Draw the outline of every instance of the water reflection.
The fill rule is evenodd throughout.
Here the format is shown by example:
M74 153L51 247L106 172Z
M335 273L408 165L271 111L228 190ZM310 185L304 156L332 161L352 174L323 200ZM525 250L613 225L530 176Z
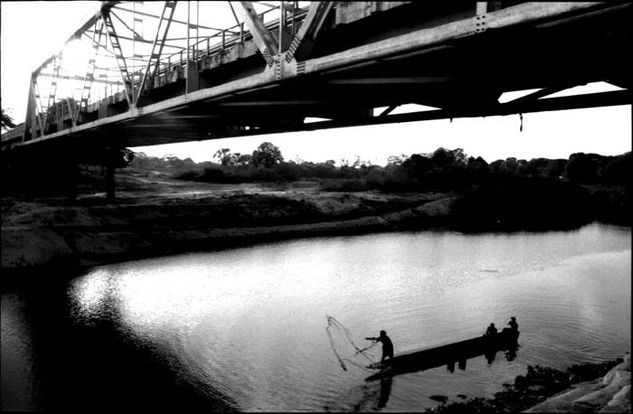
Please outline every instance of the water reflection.
M377 406L378 409L381 409L387 406L387 405L391 391L393 380L390 378L385 378L380 381L380 395Z
M387 407L388 405L392 389L393 382L393 378L384 378L379 381L367 383L361 387L361 397L349 406L338 406L339 402L333 401L327 404L323 407L324 411L333 411L337 412L344 411L362 412L371 411L381 411Z
M505 353L506 360L509 362L511 362L515 360L517 356L517 351L520 346L520 345L516 344L518 345L509 348Z
M490 396L532 363L563 368L580 361L605 360L630 348L630 232L603 226L589 226L582 231L503 235L467 235L426 232L302 240L213 253L183 255L96 268L65 286L18 298L26 304L25 337L33 346L24 348L45 368L47 408L92 407L96 400L114 410L128 397L132 408L175 408L197 410L286 411L419 410L437 405L428 396L438 395ZM507 349L491 355L444 360L440 366L365 383L366 371L342 371L329 346L323 316L330 313L345 321L358 342L378 325L388 331L398 355L412 349L431 348L481 334L482 323L505 321L508 315L518 315L523 333L519 357L517 349ZM3 362L9 346L4 339L5 325L16 325L15 318L3 315ZM3 403L8 400L3 386Z
M456 392L478 394L520 373L536 357L569 360L577 343L586 349L587 337L603 344L599 335L583 333L587 328L605 330L606 325L594 325L594 319L606 320L600 305L613 289L570 295L570 290L585 290L575 281L581 267L573 262L579 257L602 264L607 259L620 274L627 266L630 254L588 256L568 248L591 245L585 238L595 233L591 230L587 234L565 233L538 235L467 236L452 234L383 235L289 242L211 254L192 254L104 267L76 281L76 299L87 315L116 305L119 329L127 330L130 337L155 348L188 379L230 397L244 411L272 410L355 409L401 409L425 407L421 402L430 395L446 393L439 384L448 384ZM530 335L525 338L529 353L516 365L516 349L507 349L501 362L497 352L480 352L480 359L469 356L409 370L405 382L397 387L390 381L360 386L367 374L363 372L341 373L323 331L323 314L341 315L358 336L374 330L376 326L386 327L399 352L457 340L479 334L482 321L497 321L510 315L519 315ZM566 331L568 339L552 343L551 334ZM589 306L593 312L569 313L579 306ZM454 365L462 372L449 378L440 374L455 371ZM555 331L546 330L546 339L540 329L549 324ZM613 241L593 248L613 248ZM542 342L549 349L536 351ZM570 242L580 236L581 243ZM560 249L552 255L552 246Z
M488 364L492 364L494 361L495 360L497 351L495 349L484 354Z
M26 310L18 295L14 294L1 295L0 326L1 330L0 335L2 349L0 374L2 395L1 402L1 412L14 411L31 411L36 409L36 403L37 387L36 378L33 374L36 367L34 359L31 339L32 335L28 321L28 316Z
M159 278L153 281L147 277L131 278L120 278L117 272L102 268L98 268L83 277L77 279L68 287L69 303L72 320L79 321L82 327L90 327L89 338L81 338L84 346L88 343L96 353L102 348L108 348L107 367L101 366L98 383L111 382L106 388L113 388L121 392L121 388L135 389L134 395L128 397L132 404L142 403L145 408L155 406L162 409L169 407L195 410L213 408L223 411L231 411L235 409L234 401L203 378L192 376L188 367L184 366L177 356L183 352L179 343L170 340L170 335L182 329L182 324L186 325L185 313L179 312L180 327L174 325L174 320L167 318L161 320L161 311L179 304L173 300L182 300L183 291L190 298L195 286L185 283L167 283ZM128 377L141 377L142 384L130 386ZM189 380L183 384L174 382L185 374ZM196 301L183 301L181 304L196 308ZM147 393L157 394L150 402L142 402L148 398ZM147 330L148 326L154 327L155 331ZM166 390L160 395L160 389Z

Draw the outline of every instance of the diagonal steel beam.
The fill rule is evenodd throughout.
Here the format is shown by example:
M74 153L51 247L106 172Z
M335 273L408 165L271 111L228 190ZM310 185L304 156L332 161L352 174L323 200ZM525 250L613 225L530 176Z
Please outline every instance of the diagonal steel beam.
M27 132L31 135L31 139L36 137L36 110L35 87L36 76L34 71L29 83L29 88L27 104L27 110L26 114L24 131L22 139L23 143L26 139Z
M100 17L98 13L91 17L78 29L68 38L64 44L64 47L68 43L78 38L87 30L94 25L94 24ZM45 67L54 60L56 56L62 53L63 47L60 51L52 55L41 64L33 73L38 73Z
M117 34L108 11L102 15L103 22L106 28L106 34L114 53L122 80L126 90L126 98L129 108L134 107L133 94L133 85L131 76L128 70L126 60L123 54Z
M156 35L152 49L144 73L143 78L141 82L136 96L134 101L138 101L148 77L153 76L157 73L159 66L159 62L165 42L174 13L176 6L176 1L166 1L161 16L156 33ZM161 30L162 24L166 21L165 29L161 37ZM155 65L150 76L150 71L153 64ZM166 18L166 12L170 14Z
M518 104L539 99L546 96L577 86L577 85L573 84L564 85L559 87L552 87L544 88L529 94L513 100L506 102L508 104L512 103L513 104Z
M290 63L292 59L302 60L306 57L312 48L320 30L325 20L333 6L335 2L330 2L312 1L307 14L299 30L294 37L285 56L285 60Z
M35 111L35 115L40 130L40 134L44 135L45 128L44 119L46 114L43 107L42 102L42 97L39 90L38 80L37 76L33 82L33 93L35 105L34 104Z
M387 116L388 115L400 105L392 105L388 107L379 114L379 117Z
M103 33L104 23L102 19L101 19L96 22L92 38L92 47L94 54L89 60L79 103L77 110L72 116L72 123L74 127L76 125L79 114L82 110L87 110L88 104L90 97L96 64L96 60L101 43L102 33Z
M125 27L133 34L133 40L141 41L145 41L145 39L132 28L121 18L115 13L112 11L109 13L116 18ZM122 35L118 37L122 38Z
M241 24L233 6L230 1L228 3L231 11L233 15L236 22L236 25L239 26Z
M263 21L254 8L252 2L244 1L234 2L238 6L238 9L241 13L245 23L250 31L257 46L265 60L268 66L272 66L274 62L273 56L278 54L277 40L274 36L265 26Z
M42 124L45 130L48 120L49 111L55 103L57 88L57 83L59 79L59 73L61 65L61 59L62 59L61 55L56 57L53 61L53 75L51 78L48 100L46 110L42 115L43 117Z

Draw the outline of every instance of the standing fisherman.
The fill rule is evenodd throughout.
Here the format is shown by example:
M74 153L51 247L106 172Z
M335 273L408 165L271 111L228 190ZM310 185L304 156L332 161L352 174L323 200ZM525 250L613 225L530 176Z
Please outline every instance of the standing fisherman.
M382 357L381 362L384 362L386 358L392 359L394 352L393 344L390 338L387 336L386 331L382 330L381 329L379 337L368 337L365 339L370 340L377 341L382 343Z

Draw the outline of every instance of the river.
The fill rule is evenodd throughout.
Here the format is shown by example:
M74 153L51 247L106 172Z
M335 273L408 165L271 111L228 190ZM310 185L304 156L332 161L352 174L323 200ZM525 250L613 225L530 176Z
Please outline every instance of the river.
M156 409L165 408L258 411L417 411L439 404L430 396L441 395L452 401L475 396L491 396L533 364L563 369L575 363L605 361L630 351L631 296L631 229L593 223L575 231L499 234L469 234L427 231L304 239L215 252L186 254L100 266L78 275L40 275L38 282L4 284L2 291L2 409ZM334 317L346 326L357 345L370 345L363 337L376 335L384 328L394 343L396 354L479 336L492 321L501 329L515 315L521 332L515 358L499 353L491 364L483 356L469 359L464 369L438 368L395 376L390 380L365 382L368 372L354 366L342 371L328 340L326 314Z

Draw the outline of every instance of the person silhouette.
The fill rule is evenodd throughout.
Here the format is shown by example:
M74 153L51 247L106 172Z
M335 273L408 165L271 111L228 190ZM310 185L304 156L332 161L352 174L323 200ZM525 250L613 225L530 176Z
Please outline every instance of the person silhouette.
M509 325L513 332L517 332L518 330L518 324L516 321L516 317L512 316L510 321L509 321L507 325Z
M489 327L487 329L485 333L485 336L493 336L497 334L497 329L494 324L495 323L491 323Z
M380 336L376 337L368 337L365 339L370 340L377 341L382 343L382 357L381 362L384 362L386 358L393 359L394 349L393 344L390 338L387 336L386 331L382 330L380 332Z

